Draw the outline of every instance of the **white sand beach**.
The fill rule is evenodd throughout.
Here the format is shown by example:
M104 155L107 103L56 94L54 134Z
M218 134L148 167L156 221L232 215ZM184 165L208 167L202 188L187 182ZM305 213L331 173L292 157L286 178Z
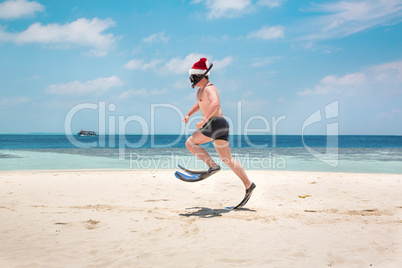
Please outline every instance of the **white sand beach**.
M247 171L257 186L248 204L241 210L228 210L224 207L236 205L244 196L244 189L239 179L229 171L222 171L204 181L196 183L186 183L175 178L172 170L159 170L154 173L149 170L111 171L28 171L0 172L0 267L388 267L402 267L402 175L375 174L331 173L262 171Z

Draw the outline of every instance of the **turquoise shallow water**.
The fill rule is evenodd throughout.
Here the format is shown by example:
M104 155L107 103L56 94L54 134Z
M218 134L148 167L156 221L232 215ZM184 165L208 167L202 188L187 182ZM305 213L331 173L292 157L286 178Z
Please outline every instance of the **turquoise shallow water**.
M3 155L0 166L0 170L53 170L76 169L123 169L127 168L126 163L117 159L103 157L68 154L52 152L42 152L18 150L1 150L0 155Z
M176 169L178 164L194 169L206 169L205 164L189 153L185 147L185 142L188 137L184 135L106 135L82 137L78 136L54 135L22 135L0 134L0 170L33 170L92 169ZM235 135L229 137L233 155L246 169L259 170L315 171L346 172L391 173L402 174L402 136L341 136L263 135ZM221 162L212 144L203 145L217 163Z
M58 170L81 169L150 169L154 170L161 169L177 169L177 163L192 169L205 169L206 165L189 153L185 148L164 148L132 149L126 148L120 161L121 152L117 149L107 148L91 148L83 149L79 148L55 149L10 150L0 150L0 170L4 171L11 170ZM241 163L246 170L312 171L333 172L378 173L385 173L402 174L402 148L340 148L334 151L328 151L324 148L314 148L314 152L309 152L304 148L234 148L231 153ZM223 168L227 169L213 148L207 148L208 152Z

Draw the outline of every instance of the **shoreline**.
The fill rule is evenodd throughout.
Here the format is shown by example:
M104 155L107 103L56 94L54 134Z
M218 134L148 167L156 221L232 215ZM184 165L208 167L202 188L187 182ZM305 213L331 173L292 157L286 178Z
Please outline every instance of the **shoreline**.
M149 172L153 174L159 172L172 172L172 176L174 177L174 171L180 171L180 168L170 168L168 169L57 169L53 170L49 169L17 170L0 170L0 175L4 175L8 173L13 173L11 174L20 173L28 173L32 174L43 173L58 173L56 172L65 173L69 172L74 173L85 172L83 173L107 172L111 173L116 172L127 173L140 171ZM402 173L391 173L361 172L329 171L310 171L286 170L257 170L247 169L246 173L252 172L275 173L299 173L303 174L307 173L320 174L324 174L355 175L377 175L402 176ZM231 172L231 169L223 169L220 171Z
M119 159L118 150L97 150L92 155L90 150L84 154L80 151L73 153L67 153L62 151L8 150L0 150L1 165L0 170L4 171L21 170L85 170L89 169L102 170L130 170L139 169L143 170L150 169L154 170L175 169L178 164L184 165L190 169L202 169L206 167L204 163L187 151L180 149L173 149L169 152L155 149L144 149L144 151L133 151L123 159ZM392 174L402 174L401 157L401 150L394 154L388 151L374 151L370 153L354 153L347 156L342 154L331 156L325 159L317 158L312 155L290 155L290 149L286 149L288 154L278 154L269 150L259 151L249 151L245 148L244 153L233 151L233 157L238 160L245 170L281 171L320 172L330 172ZM210 154L224 170L228 170L216 153L211 151Z
M34 267L85 267L138 266L185 267L192 266L209 267L213 266L260 267L399 267L402 263L402 231L399 227L402 223L402 176L395 174L358 174L344 173L277 171L246 171L257 186L250 200L243 209L229 210L224 207L238 204L244 195L244 187L239 179L230 171L224 170L203 181L195 183L183 182L174 177L172 169L154 172L147 170L104 170L22 171L0 172L0 241L0 265L7 267L21 266Z

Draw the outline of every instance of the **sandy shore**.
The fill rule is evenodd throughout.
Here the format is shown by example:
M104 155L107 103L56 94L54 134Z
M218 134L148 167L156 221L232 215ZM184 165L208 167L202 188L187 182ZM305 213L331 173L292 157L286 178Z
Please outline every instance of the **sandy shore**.
M239 179L230 171L223 171L202 182L186 183L174 178L172 170L156 171L72 171L0 172L0 267L252 267L402 267L402 175L252 171L247 172L258 186L245 209L235 211L224 208L235 205L243 198L244 190Z

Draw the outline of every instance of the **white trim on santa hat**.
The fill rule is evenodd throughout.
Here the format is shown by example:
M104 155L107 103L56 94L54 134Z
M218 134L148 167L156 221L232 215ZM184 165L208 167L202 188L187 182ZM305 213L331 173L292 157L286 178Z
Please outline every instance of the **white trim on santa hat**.
M203 69L193 68L189 70L189 74L190 76L194 74L198 75L202 75L208 70L208 66L209 64L208 60L204 63L206 64L205 69ZM204 75L208 76L209 75L209 71L207 74Z
M199 75L200 75L204 74L207 70L208 69L203 70L205 69L190 69L189 74L190 76L194 74ZM209 75L209 71L208 73L205 75Z

